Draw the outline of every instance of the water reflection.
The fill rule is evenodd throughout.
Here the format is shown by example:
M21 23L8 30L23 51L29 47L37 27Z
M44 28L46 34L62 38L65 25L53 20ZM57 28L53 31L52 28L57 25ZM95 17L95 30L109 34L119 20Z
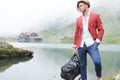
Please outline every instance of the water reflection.
M31 57L24 57L22 58L15 58L3 59L0 60L0 73L3 72L9 68L13 65L17 64L21 62L25 62L30 60L31 59L33 58Z
M0 59L0 72L1 70L0 76L0 80L62 80L60 76L60 70L61 66L63 66L69 60L72 55L72 49L71 44L47 44L42 43L38 44L34 43L31 44L27 43L12 43L13 45L17 47L26 49L30 50L34 52L33 56L35 56L31 59L32 58L16 59L8 59L1 61ZM103 77L111 75L119 71L120 71L120 64L119 60L120 52L120 45L102 45L99 47L101 52L101 56L103 67ZM96 78L94 69L94 65L89 56L88 57L88 80L93 80ZM20 64L20 62L25 62L25 63ZM28 74L30 76L27 76ZM27 62L25 61L29 61ZM25 75L26 73L27 75Z

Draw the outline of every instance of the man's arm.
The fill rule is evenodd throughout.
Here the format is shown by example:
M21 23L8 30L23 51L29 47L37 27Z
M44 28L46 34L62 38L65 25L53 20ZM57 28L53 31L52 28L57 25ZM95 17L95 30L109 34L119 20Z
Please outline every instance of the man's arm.
M104 30L102 22L99 14L97 16L97 25L98 33L97 37L96 42L100 43L102 40L104 34Z
M77 19L76 22L76 27L74 35L74 48L76 48L76 46L78 35L79 29Z

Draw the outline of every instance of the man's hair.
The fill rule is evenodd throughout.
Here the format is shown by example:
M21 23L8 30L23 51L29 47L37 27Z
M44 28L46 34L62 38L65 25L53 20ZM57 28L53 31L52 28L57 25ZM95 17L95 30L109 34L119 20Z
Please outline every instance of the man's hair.
M90 5L91 4L86 3L88 2L82 1L81 0L77 2L77 10L79 8L79 4L82 3L87 4L89 9Z

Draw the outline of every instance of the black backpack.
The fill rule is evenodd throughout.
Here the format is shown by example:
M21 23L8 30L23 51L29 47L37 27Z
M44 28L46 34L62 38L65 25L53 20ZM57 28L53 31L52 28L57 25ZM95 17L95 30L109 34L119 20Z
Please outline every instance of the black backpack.
M65 65L61 67L61 77L66 80L74 80L80 73L80 63L79 59L77 55L73 55L69 61L69 62L65 64ZM78 79L80 80L80 78Z

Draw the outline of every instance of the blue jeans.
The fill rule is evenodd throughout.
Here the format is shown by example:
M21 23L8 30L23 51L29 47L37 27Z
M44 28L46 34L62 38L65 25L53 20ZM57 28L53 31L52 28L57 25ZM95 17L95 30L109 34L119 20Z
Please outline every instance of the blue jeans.
M78 49L78 53L80 60L80 69L82 80L87 80L87 73L86 69L87 65L87 52L89 54L93 61L95 66L96 75L97 77L101 77L101 75L102 69L100 56L98 48L98 45L95 41L93 45L92 43L92 45L88 47L84 44L84 46L79 48Z

